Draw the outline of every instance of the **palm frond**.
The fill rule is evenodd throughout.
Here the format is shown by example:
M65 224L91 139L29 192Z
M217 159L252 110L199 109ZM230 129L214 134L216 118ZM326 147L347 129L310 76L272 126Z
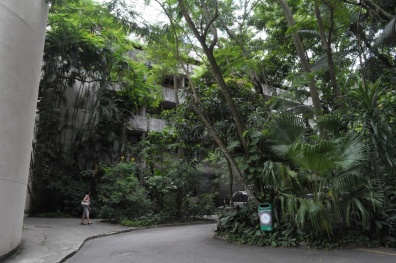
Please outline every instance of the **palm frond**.
M275 143L277 142L281 144L291 144L297 140L303 134L305 130L305 126L304 121L302 118L295 115L289 114L283 114L278 117L274 119L274 120L271 124L270 129L272 133L271 136L271 141Z
M371 216L369 212L366 208L358 198L352 198L351 201L353 205L356 212L358 212L356 215L360 220L362 223L362 228L366 230L369 230L371 225Z
M283 114L273 120L270 125L270 135L267 141L273 151L280 155L285 155L291 145L300 139L306 128L303 119L295 115L289 114Z
M272 186L274 188L278 191L291 188L293 180L299 184L297 174L293 171L286 165L281 163L266 161L263 167L260 178L263 183L268 186Z
M349 132L346 136L341 138L338 142L338 147L334 150L334 155L337 156L337 160L335 160L335 164L343 169L348 169L353 166L357 163L363 161L367 159L366 150L366 146L364 145L362 136L360 134Z
M352 174L349 173L345 174L339 175L331 180L331 182L332 188L334 192L345 192L355 188L358 181L359 181L359 177L355 174Z
M276 181L275 177L274 168L275 163L270 161L266 161L264 164L261 174L261 181L266 185L273 185Z
M364 230L369 230L371 227L372 214L370 212L382 207L384 200L384 192L378 189L374 189L370 181L358 176L349 174L338 177L332 181L332 188L340 200L339 205L347 224L349 227L354 222L358 222Z
M323 231L327 232L328 235L332 235L332 226L330 216L327 209L324 207L323 203L312 200L307 200L303 199L300 206L296 216L296 223L300 228L304 228L309 221L310 226L314 229L317 234Z
M340 135L340 131L341 131L344 125L342 121L341 116L338 114L326 114L318 119L318 125L329 132L333 135L336 136Z
M302 168L321 173L325 172L334 167L334 160L333 160L336 156L330 154L334 149L336 145L335 141L323 140L315 144L299 143L294 144L289 150L288 155L292 160Z

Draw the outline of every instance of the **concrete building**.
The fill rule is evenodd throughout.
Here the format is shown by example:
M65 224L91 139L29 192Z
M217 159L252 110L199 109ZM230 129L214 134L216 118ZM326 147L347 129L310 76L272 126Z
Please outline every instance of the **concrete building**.
M89 121L93 119L97 121L97 113L93 105L97 104L96 101L97 99L96 94L100 88L94 83L82 83L77 80L74 85L64 90L60 96L64 98L57 109L58 112L63 121L62 135L61 136L63 139L62 144L66 146L73 142L76 128L89 130L86 126ZM133 142L139 141L141 136L152 131L160 131L164 129L166 125L166 121L157 117L158 113L163 109L170 109L175 108L178 100L177 93L177 89L182 87L184 84L184 76L178 76L180 77L172 76L172 85L163 84L162 87L162 100L159 108L152 111L143 106L139 107L138 111L134 113L127 123L127 135L129 140ZM174 80L178 86L173 85ZM165 83L169 83L169 79L167 79ZM85 103L80 103L83 99Z
M44 0L0 0L0 123L0 237L0 259L18 247L21 241L26 192L30 160L30 155L33 136L33 131L40 74L43 52L48 8Z

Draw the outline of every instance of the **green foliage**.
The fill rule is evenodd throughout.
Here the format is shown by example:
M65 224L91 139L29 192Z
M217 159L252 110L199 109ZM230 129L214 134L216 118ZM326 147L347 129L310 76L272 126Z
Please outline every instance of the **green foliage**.
M150 215L144 216L134 219L125 219L120 222L121 225L129 227L145 227L161 223L160 219L155 215Z
M200 174L195 168L194 164L181 161L182 162L175 162L167 166L163 166L161 170L157 169L154 177L148 177L144 180L148 185L149 193L154 202L156 211L160 211L165 214L170 218L177 220L190 220L191 217L199 216L205 213L203 203L201 208L195 211L188 205L196 205L191 202L190 194L197 191L200 187ZM199 212L199 214L194 214L195 212Z
M336 0L328 2L289 1L297 26L288 27L284 15L274 1L261 1L253 6L240 6L236 1L223 1L214 5L197 1L163 1L172 23L140 28L138 33L150 38L147 54L154 65L149 73L144 66L124 56L134 46L126 37L136 26L128 9L114 1L109 5L119 21L104 8L86 1L52 1L44 59L43 80L40 88L39 121L33 169L34 192L54 195L55 202L46 208L37 206L36 210L54 211L57 206L69 211L82 192L97 180L95 171L89 176L80 176L80 169L93 169L98 162L116 163L133 151L124 138L126 121L140 105L157 107L159 95L146 80L161 81L170 75L187 74L187 86L179 91L186 101L165 114L174 131L153 133L134 149L146 161L147 167L128 171L125 175L113 165L102 178L101 198L104 203L103 214L126 225L141 226L172 220L186 220L212 212L213 195L195 197L201 176L196 168L197 160L203 160L208 152L224 154L210 159L225 163L234 162L243 182L260 201L270 201L274 208L274 232L265 234L258 229L258 219L254 207L245 207L222 216L217 232L233 241L276 246L296 246L301 240L316 248L331 247L349 242L377 243L395 247L395 186L393 169L396 158L393 148L395 144L394 105L395 68L393 36L395 19L386 14L393 14L395 6L391 1L377 1L378 6ZM310 107L303 104L310 96L290 32L299 34L312 70L309 74L317 82L324 115L314 121ZM84 93L76 102L74 111L65 113L59 109L66 104L64 95L68 87L80 82L86 84L94 80L98 82L93 91L97 99L92 104ZM157 214L149 214L149 209L141 208L141 214L135 213L120 203L130 188L142 189L143 185L147 192L135 191L140 198L151 201ZM61 122L71 116L75 121L78 107L96 113L83 116L91 121L85 128L79 130L74 122ZM187 11L196 27L195 36L183 18L181 11ZM234 112L238 113L246 129L238 134ZM71 147L66 151L65 129L73 130ZM105 89L116 82L121 92L109 92ZM193 52L202 59L201 64L190 57ZM315 12L315 3L319 9L322 27ZM232 185L234 171L227 166ZM36 199L43 203L45 198L37 193ZM192 71L190 65L200 66L199 71ZM137 197L125 198L130 202L137 202ZM237 108L227 107L231 104L228 95ZM334 80L341 91L337 95ZM330 75L332 62L335 78ZM197 39L203 49L196 48ZM321 29L324 39L318 38ZM112 192L113 184L119 192ZM205 127L213 128L209 134Z
M182 208L183 206L183 212L187 218L190 217L190 220L197 218L201 219L205 217L205 216L209 216L213 215L216 209L214 202L214 194L203 194L201 195L192 197L190 196L186 196L183 201Z
M79 201L87 189L94 188L96 181L92 176L81 176L81 171L95 168L99 162L111 163L118 162L130 149L126 136L126 124L141 105L154 106L158 104L158 88L145 80L147 69L145 65L130 58L127 53L135 48L128 38L130 31L104 6L89 0L78 1L51 1L43 59L43 72L39 90L38 115L36 126L36 141L33 146L32 171L32 213L55 211L59 210L65 213L79 214ZM114 84L118 86L118 92L111 89ZM49 195L52 201L47 202Z
M283 225L278 225L273 232L265 232L260 230L260 225L256 207L248 205L232 211L223 213L220 217L215 232L217 235L226 237L229 242L235 242L245 244L255 244L263 246L271 246L275 247L282 246L297 246L300 240L296 226L289 222Z
M379 165L389 169L396 165L396 158L394 154L393 147L395 141L394 132L394 122L392 110L395 97L392 91L390 91L383 87L382 88L379 82L375 84L360 85L354 90L349 93L348 97L355 107L351 111L349 116L354 122L353 129L361 130L367 141L369 148L369 152L371 159L372 170L375 177L380 177L379 169Z
M141 182L144 186L152 203L154 212L153 216L157 217L156 222L188 221L208 215L214 208L213 200L214 196L208 193L203 195L199 194L202 188L206 184L203 180L201 172L197 169L195 160L188 160L188 153L185 159L176 160L176 150L184 152L195 149L193 144L185 144L176 140L176 135L165 130L161 132L153 132L149 133L146 139L141 141L136 149L142 157L146 160L146 164L145 168L140 167Z
M143 186L140 185L136 177L136 168L134 163L127 162L129 163L120 163L112 167L106 166L102 166L104 175L101 178L98 187L98 198L102 205L100 209L99 216L104 219L117 222L118 223L125 219L129 219L138 218L151 212L151 203Z
M329 119L329 124L322 118L323 127L328 127L333 139L323 139L306 133L305 124L298 116L286 115L273 119L267 141L270 148L282 162L267 161L262 168L261 176L257 178L261 187L257 189L261 200L269 201L273 204L274 232L265 237L254 232L254 223L247 224L254 221L255 216L253 209L245 208L227 215L219 223L219 234L226 236L232 241L265 244L279 245L279 240L285 239L284 233L294 233L292 238L295 244L303 240L314 247L331 248L342 244L359 240L370 245L379 232L388 246L392 246L394 237L393 227L392 206L385 205L391 200L392 193L387 198L383 186L377 181L366 176L362 172L362 164L367 158L363 135L354 132L342 133L334 125L343 123L334 117ZM337 232L341 227L345 233L361 233L357 239L340 237ZM274 237L279 237L275 243Z
M296 214L296 223L302 230L305 226L307 218L310 223L308 224L318 233L325 230L331 236L333 227L339 218L332 218L331 214L338 214L337 210L341 212L340 218L346 218L347 224L350 225L350 216L353 215L354 219L361 223L364 229L370 229L371 225L369 218L372 218L367 211L380 207L383 199L380 189L372 189L369 181L360 174L357 164L365 160L365 148L362 142L362 137L357 134L348 133L332 140L302 141L297 140L284 152L301 171L299 172L304 175L297 183L300 184L304 183L303 187L309 190L304 194L310 194L313 200L306 200L302 199L298 203L299 208ZM271 146L276 149L277 145ZM285 125L287 131L289 131ZM290 179L296 179L296 177Z

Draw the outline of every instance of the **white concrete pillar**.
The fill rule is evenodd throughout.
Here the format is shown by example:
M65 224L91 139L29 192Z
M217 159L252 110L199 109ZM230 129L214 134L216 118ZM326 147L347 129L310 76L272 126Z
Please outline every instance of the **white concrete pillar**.
M0 0L0 257L17 248L21 241L25 200L26 195L31 148L32 148L33 131L37 100L44 43L48 8L44 0Z

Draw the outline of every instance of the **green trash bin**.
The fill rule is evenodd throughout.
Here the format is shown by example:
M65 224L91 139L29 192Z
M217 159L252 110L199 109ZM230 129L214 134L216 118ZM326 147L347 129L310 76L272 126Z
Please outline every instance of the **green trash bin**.
M259 204L258 209L258 214L260 221L260 229L263 231L272 231L273 229L272 209L272 205L269 203L262 203L264 204Z

